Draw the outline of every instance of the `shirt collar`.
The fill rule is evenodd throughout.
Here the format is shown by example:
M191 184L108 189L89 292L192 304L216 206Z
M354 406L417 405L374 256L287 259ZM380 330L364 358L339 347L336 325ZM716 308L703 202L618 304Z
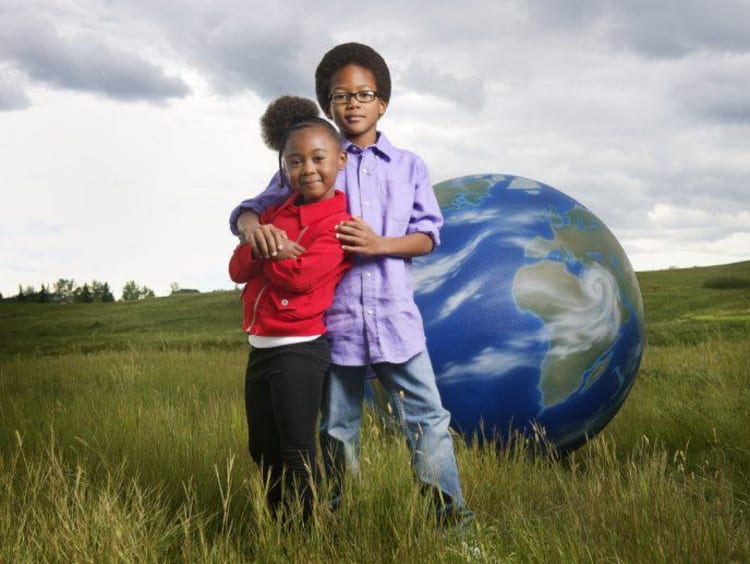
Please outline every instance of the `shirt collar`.
M348 153L358 154L365 150L371 149L375 153L381 156L387 161L391 161L391 154L393 150L393 146L383 132L377 132L377 139L375 144L362 149L347 139L342 136L343 148Z

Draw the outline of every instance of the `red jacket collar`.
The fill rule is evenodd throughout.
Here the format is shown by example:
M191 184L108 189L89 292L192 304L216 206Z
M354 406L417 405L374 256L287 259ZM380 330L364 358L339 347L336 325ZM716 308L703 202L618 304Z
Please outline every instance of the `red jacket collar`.
M312 224L326 217L346 210L346 197L344 193L336 189L332 198L297 206L295 203L299 196L293 192L279 207L274 215L275 216L288 208L299 216L301 225L304 226Z

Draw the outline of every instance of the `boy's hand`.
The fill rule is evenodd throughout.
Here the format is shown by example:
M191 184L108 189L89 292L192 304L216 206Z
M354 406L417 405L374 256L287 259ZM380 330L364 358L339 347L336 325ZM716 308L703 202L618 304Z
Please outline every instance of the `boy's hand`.
M386 253L385 244L385 238L378 236L360 217L355 217L350 221L344 221L335 226L336 234L336 238L340 241L343 251L365 255L381 255Z
M286 250L294 257L301 255L304 250L304 248L294 242L289 241L286 232L270 224L259 225L246 237L253 248L253 256L257 258L272 259L276 260L279 252Z

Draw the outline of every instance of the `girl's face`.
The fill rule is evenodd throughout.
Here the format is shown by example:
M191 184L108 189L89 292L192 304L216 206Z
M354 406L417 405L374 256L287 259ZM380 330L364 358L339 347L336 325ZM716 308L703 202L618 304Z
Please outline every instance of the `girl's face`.
M385 112L387 105L381 98L377 97L372 102L359 102L355 96L350 96L346 103L340 104L329 102L328 115L336 124L344 136L353 143L363 148L375 143L377 139L377 132L376 128L378 120ZM350 64L341 68L331 77L330 88L330 94L339 93L353 94L357 92L370 91L377 91L377 85L373 73L368 69L358 65Z
M339 143L321 126L312 126L293 131L287 140L284 148L283 157L286 173L293 190L304 198L305 202L313 202L329 198L334 195L334 187L338 172L344 168L346 161L346 153L341 149Z

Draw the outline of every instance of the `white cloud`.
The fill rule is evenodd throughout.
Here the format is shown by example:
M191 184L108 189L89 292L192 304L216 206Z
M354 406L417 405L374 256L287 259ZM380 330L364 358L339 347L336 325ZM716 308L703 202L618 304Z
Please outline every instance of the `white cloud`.
M104 3L92 0L6 0L0 7L0 185L4 201L0 209L0 292L14 293L18 283L39 285L63 278L108 280L115 290L130 277L164 294L172 281L206 290L231 286L224 271L233 242L225 225L234 203L262 188L275 168L274 158L259 139L257 121L270 98L285 93L313 96L313 72L322 54L339 41L359 41L373 45L389 62L393 76L393 97L382 126L395 144L418 152L429 166L433 182L481 172L515 174L544 182L565 192L595 213L620 240L636 270L749 260L748 227L750 208L750 7L744 0L615 2L543 0L538 2L470 0L458 8L452 3L413 4L387 0L348 11L335 3L310 8L302 2L119 0Z
M448 363L441 373L441 382L444 384L470 377L489 379L504 375L519 367L530 366L530 358L528 354L512 352L510 348L498 349L488 346L466 362L458 364Z
M4 130L11 135L0 138L0 153L15 152L18 158L0 173L4 193L11 195L0 209L2 294L12 293L19 283L38 286L63 277L83 282L94 278L108 281L117 292L127 280L134 279L164 295L172 281L206 290L231 287L225 268L234 243L227 226L230 203L264 187L276 161L270 150L259 151L251 160L246 155L259 136L257 121L242 116L256 116L264 107L254 98L234 99L229 113L223 100L213 99L186 101L166 112L157 107L127 105L47 92L35 92L36 106L25 115L19 112L2 116Z

